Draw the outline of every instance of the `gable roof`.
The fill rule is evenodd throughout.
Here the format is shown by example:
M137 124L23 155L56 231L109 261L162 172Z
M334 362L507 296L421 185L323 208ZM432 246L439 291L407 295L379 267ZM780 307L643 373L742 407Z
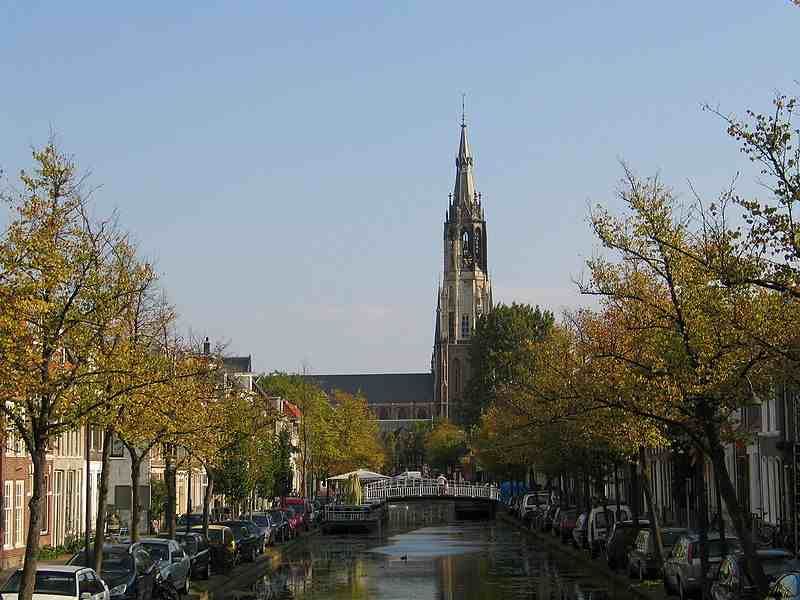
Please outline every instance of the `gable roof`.
M434 387L434 381L431 373L403 373L401 374L352 374L308 375L306 379L316 384L329 395L335 390L341 391L356 395L360 393L365 396L369 405L395 403L433 403Z
M226 370L233 373L248 373L252 372L252 366L251 355L246 356L233 356L223 357L223 365Z

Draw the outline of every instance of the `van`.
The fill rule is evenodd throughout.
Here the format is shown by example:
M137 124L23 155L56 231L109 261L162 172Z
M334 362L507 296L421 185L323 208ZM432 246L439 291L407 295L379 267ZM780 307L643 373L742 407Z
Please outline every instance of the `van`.
M550 505L550 497L551 495L549 491L528 492L521 499L518 514L519 518L524 520L528 514L544 509L544 507Z
M626 505L619 505L619 515L617 515L617 504L602 506L592 508L587 517L586 536L586 541L592 557L596 557L602 552L604 548L612 527L616 521L624 521L632 519L632 514L630 508Z

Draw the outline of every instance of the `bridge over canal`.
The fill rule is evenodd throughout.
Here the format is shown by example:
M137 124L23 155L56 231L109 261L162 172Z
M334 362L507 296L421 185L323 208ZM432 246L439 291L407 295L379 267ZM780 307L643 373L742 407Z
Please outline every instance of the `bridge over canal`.
M324 508L322 527L324 532L341 531L375 531L380 535L389 511L399 505L408 504L447 505L437 507L438 510L451 513L455 519L468 519L493 518L499 498L499 489L495 486L453 481L444 482L433 479L409 478L407 479L389 479L373 482L364 486L363 491L364 504L356 506L348 505L329 505Z

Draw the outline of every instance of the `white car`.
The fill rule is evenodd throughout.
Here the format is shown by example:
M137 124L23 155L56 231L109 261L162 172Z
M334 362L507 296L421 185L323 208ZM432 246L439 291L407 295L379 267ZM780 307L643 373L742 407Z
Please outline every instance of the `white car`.
M97 575L94 569L82 566L62 565L42 565L37 567L33 596L33 600L64 600L70 598L77 600L110 600L109 588ZM3 600L17 600L22 577L22 569L17 569L0 590Z

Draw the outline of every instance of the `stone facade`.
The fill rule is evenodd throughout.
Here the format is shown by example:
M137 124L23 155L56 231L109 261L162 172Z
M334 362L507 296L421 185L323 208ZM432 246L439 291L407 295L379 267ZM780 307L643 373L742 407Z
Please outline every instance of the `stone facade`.
M462 404L466 385L470 377L469 350L471 338L477 318L492 309L492 293L487 264L487 235L481 196L476 190L473 172L474 162L468 141L466 124L462 121L459 149L456 161L456 181L445 218L443 230L443 277L438 292L433 354L431 363L434 381L434 401L438 417L456 422L462 421Z

